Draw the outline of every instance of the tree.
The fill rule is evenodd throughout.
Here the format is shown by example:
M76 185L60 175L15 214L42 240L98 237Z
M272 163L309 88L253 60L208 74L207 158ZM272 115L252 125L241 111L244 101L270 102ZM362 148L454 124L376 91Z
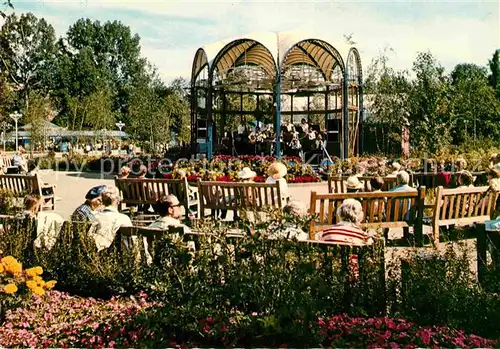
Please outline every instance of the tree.
M405 71L396 71L388 65L389 61L386 49L379 56L373 59L367 71L367 77L365 83L365 97L367 108L371 116L367 121L368 125L371 124L375 132L375 143L379 152L394 152L394 145L400 146L402 139L402 128L407 125L409 112L408 105L408 101L410 90L410 83L408 79L408 73Z
M31 144L31 151L35 150L38 145L41 145L44 150L45 146L45 142L47 137L47 129L46 124L49 120L52 113L52 108L50 99L41 95L37 92L32 91L28 97L28 105L24 113L24 119L25 123L30 124L31 128L29 129Z
M454 117L456 121L452 132L455 145L465 141L471 134L474 139L486 138L499 133L500 109L499 102L495 97L495 91L489 83L486 69L474 64L458 64L451 74L452 98L451 102L452 109L451 113Z
M8 113L11 108L13 100L14 94L13 96L13 91L11 87L8 83L6 76L6 74L0 74L0 120L6 119Z
M182 146L190 142L190 130L191 126L189 96L187 90L189 83L186 79L179 77L172 81L168 88L168 95L164 98L165 109L170 118L171 130L175 134L177 143Z
M492 58L489 62L489 66L491 73L489 76L489 82L493 89L495 90L497 99L500 99L500 49L497 49L494 53Z
M444 69L436 60L430 52L420 52L413 64L413 70L417 78L412 82L408 100L409 110L410 137L412 145L417 149L433 154L443 147L450 144L452 137L451 131L454 126L452 111L450 107L450 89L448 79L444 73Z
M6 73L9 82L15 85L15 90L19 93L20 101L18 106L24 108L28 107L28 101L31 91L42 91L45 95L50 89L51 76L54 70L54 65L57 49L55 32L54 28L43 19L38 19L31 12L18 17L14 14L7 16L5 22L0 31L0 72Z

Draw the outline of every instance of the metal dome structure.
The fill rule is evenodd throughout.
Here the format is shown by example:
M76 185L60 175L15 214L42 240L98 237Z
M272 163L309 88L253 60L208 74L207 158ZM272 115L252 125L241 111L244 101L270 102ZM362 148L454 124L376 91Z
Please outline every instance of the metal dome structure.
M363 84L361 59L357 48L340 44L332 45L326 40L300 32L283 33L264 33L250 34L243 37L220 41L198 49L194 57L191 76L191 114L192 128L191 141L194 153L205 153L210 159L223 133L234 130L236 120L243 124L250 121L259 122L273 121L276 138L274 153L279 157L281 152L279 139L282 121L294 122L297 117L309 119L315 117L326 136L326 143L329 153L343 158L362 152L360 132L363 118Z

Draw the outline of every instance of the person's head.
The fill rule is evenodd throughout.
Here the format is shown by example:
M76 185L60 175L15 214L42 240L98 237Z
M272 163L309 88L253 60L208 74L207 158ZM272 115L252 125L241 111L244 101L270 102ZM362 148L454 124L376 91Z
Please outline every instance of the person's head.
M101 206L102 202L101 194L107 187L104 185L100 185L102 186L97 186L90 189L87 193L85 197L87 205L91 207L92 210L96 210L97 208Z
M156 207L157 212L160 216L164 217L168 216L176 219L180 219L181 215L180 203L176 196L172 195L164 195L159 198Z
M282 164L284 163L278 162L276 161L271 164L268 169L268 175L276 179L284 178L287 174L287 170L286 165Z
M410 178L409 174L405 171L399 171L396 176L396 180L398 185L409 185Z
M307 213L307 209L304 203L300 201L292 200L283 208L284 212L295 215L301 217L305 216Z
M120 178L127 178L129 176L130 172L131 172L130 167L126 166L122 166L124 167L121 167L120 172Z
M361 182L357 176L351 176L347 178L346 185L347 192L357 192L363 189L364 187L363 183Z
M399 172L401 170L401 166L400 163L396 162L393 162L391 165L392 170L395 171Z
M463 158L458 158L455 163L457 172L458 171L461 171L465 169L467 165L467 163L465 159Z
M373 191L383 190L382 189L382 188L384 184L384 180L382 177L378 176L377 176L370 179L370 185Z
M496 163L500 161L500 155L496 153L494 153L490 156L489 160L491 165L495 165Z
M42 204L42 200L40 196L38 195L26 195L24 199L24 207L26 211L30 213L30 215L36 215L41 209Z
M101 195L102 204L106 207L118 207L118 205L120 201L120 194L118 188L117 188L113 186L106 186L106 188L102 190Z
M139 170L137 174L137 177L140 178L145 177L146 173L147 175L148 170L146 166L145 165L141 165L139 168Z
M256 173L253 171L248 167L244 167L238 174L238 179L243 182L246 182L251 181L256 177Z
M358 225L362 222L364 216L362 206L360 202L354 199L346 199L337 210L337 216L340 222L345 222L352 223Z
M488 179L488 181L495 179L500 179L500 169L498 169L495 167L491 167L486 170L486 174Z
M461 172L458 178L458 182L460 186L469 186L473 184L474 183L474 179L472 175L469 171L464 171L462 172Z
M301 120L301 124L306 124L307 122L305 118L302 118Z
M37 169L38 166L37 165L36 161L32 160L29 160L28 163L28 172L31 172Z

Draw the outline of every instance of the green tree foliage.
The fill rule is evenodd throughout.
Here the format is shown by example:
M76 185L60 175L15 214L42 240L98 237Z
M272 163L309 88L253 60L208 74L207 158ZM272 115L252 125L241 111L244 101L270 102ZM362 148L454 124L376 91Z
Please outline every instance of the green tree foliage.
M500 49L497 49L494 53L492 58L489 62L489 66L491 73L489 76L489 82L491 86L492 86L496 93L496 97L500 100Z
M451 143L452 138L450 126L452 126L453 118L450 106L450 88L448 78L444 73L444 69L430 52L420 52L413 64L413 71L416 75L416 79L412 81L409 96L409 120L411 136L411 144L417 149L431 153L435 153L438 149Z
M190 140L190 130L191 126L190 113L189 95L186 91L189 86L189 82L180 76L172 81L167 90L168 94L165 98L164 102L168 113L171 119L171 130L175 134L176 140L180 145L186 145Z
M7 74L9 83L13 84L20 97L18 107L26 108L31 91L41 91L46 94L50 89L51 76L54 70L54 66L57 50L55 31L54 28L43 19L38 19L32 13L23 14L19 17L14 14L7 16L5 22L0 31L0 72Z
M452 86L451 101L452 109L450 113L454 118L452 125L454 144L460 144L469 137L475 140L485 138L500 133L500 105L495 96L495 91L489 83L486 68L481 67L473 64L458 64L451 74L451 88Z
M379 56L374 59L368 68L367 77L365 84L366 98L366 102L372 115L369 121L370 124L377 124L382 125L380 134L376 131L376 144L379 152L390 152L393 145L401 143L401 137L402 127L408 123L409 107L410 82L406 71L396 71L388 65L389 60L384 50Z
M25 111L23 121L31 126L29 130L31 142L31 151L40 144L44 149L46 137L46 124L49 120L52 113L52 108L50 98L45 97L37 92L31 92L28 98L28 105Z
M0 120L6 119L12 104L14 94L12 89L8 82L6 74L0 74Z
M58 121L69 126L75 126L75 111L83 108L74 106L77 101L82 102L84 97L92 95L103 89L107 90L105 98L111 98L111 113L124 121L127 125L131 124L130 104L133 90L144 81L150 82L149 76L153 74L148 68L147 61L140 57L140 39L138 35L133 35L129 27L117 21L102 24L98 21L92 21L88 19L81 19L68 29L66 36L59 41L60 49L60 54L58 58L57 93L60 98L61 112ZM102 120L94 124L107 124L110 120Z

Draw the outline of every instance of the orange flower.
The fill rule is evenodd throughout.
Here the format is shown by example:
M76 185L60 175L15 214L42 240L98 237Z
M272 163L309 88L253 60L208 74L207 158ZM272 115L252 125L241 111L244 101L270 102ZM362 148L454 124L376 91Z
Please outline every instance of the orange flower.
M45 294L45 292L43 288L37 286L30 290L36 295L41 296Z
M12 284L8 284L4 286L4 293L8 294L12 294L16 293L18 289L16 285Z
M30 269L26 269L25 272L27 276L33 278L37 276L37 274L35 270L35 268L28 268Z
M53 280L51 280L45 283L45 288L50 289L54 288L55 284L56 286L57 281Z
M32 269L36 270L35 271L37 275L41 275L43 274L43 270L42 267L38 266Z
M29 289L33 290L34 288L38 286L36 281L31 280L27 280L29 281L26 281L26 285Z

